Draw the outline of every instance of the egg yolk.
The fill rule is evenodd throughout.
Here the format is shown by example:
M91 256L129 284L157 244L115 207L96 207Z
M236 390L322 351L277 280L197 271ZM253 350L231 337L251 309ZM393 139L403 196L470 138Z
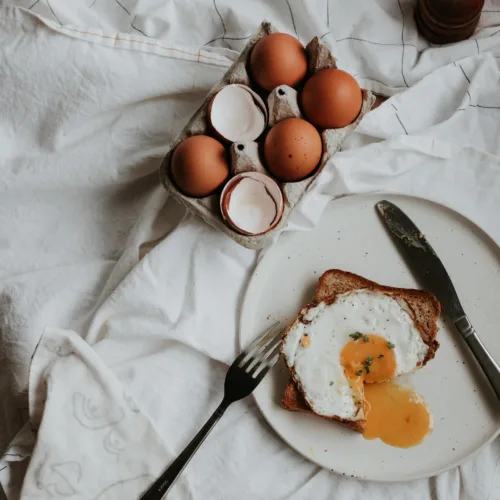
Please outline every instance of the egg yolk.
M341 353L341 361L346 377L351 384L362 389L363 382L369 383L380 382L387 380L395 376L396 370L396 361L394 351L391 344L385 339L377 335L365 335L357 333L353 336L357 338L349 342L345 345Z
M420 444L429 433L432 426L431 415L425 403L419 395L410 390L403 388L392 381L387 381L379 384L366 384L364 389L366 424L363 436L367 439L380 438L384 443L401 448L407 448Z
M403 388L390 380L395 376L397 367L393 344L382 337L377 335L365 335L361 333L356 333L350 336L354 339L346 344L341 353L341 362L346 377L353 392L353 400L363 408L366 421L365 430L363 434L366 439L372 439L379 438L388 445L404 448L414 446L422 442L431 429L431 416L422 398L414 392Z

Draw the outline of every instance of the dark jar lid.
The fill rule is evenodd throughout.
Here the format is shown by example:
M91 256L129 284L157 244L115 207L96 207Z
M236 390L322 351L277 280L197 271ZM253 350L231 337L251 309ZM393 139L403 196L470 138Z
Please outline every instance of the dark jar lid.
M419 0L415 13L415 19L419 30L423 36L431 42L440 44L456 42L469 38L475 30L480 17L482 8L484 4L484 0Z

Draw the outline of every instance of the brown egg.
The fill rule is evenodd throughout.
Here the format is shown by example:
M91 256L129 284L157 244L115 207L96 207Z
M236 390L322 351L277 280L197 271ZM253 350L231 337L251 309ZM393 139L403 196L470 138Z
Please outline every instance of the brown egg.
M272 90L277 86L286 84L292 88L301 82L305 76L307 71L307 59L305 50L303 46L297 39L290 35L282 33L275 33L266 36L259 40L251 52L250 61L250 69L251 75L254 80L259 86L268 91Z
M186 139L177 146L173 154L171 164L171 171L172 177L179 190L188 196L197 197L205 197L217 190L226 180L229 175L229 167L227 154L222 144L209 136L197 135Z
M268 169L277 178L286 182L298 181L305 178L313 172L321 159L322 151L322 141L320 135L314 126L302 119L296 118L289 118L281 121L271 129L265 140L264 147L264 154Z
M346 127L356 119L362 107L362 95L360 87L354 78L347 72L337 69L326 69L318 72L307 80L301 93L301 104L303 113L309 121L321 129Z

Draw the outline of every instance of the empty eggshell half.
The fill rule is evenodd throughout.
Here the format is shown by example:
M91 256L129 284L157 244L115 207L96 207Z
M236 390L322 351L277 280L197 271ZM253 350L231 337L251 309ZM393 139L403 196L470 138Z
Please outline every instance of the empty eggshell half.
M208 116L210 124L216 133L222 138L230 142L243 141L252 141L258 138L262 133L266 127L268 115L266 106L262 99L252 90L248 87L238 84L232 84L224 87L214 96L209 106L208 112Z
M257 235L266 233L276 226L281 218L283 211L283 196L280 188L276 182L267 175L256 172L246 172L233 177L226 185L221 196L221 212L225 221L234 229L244 235Z

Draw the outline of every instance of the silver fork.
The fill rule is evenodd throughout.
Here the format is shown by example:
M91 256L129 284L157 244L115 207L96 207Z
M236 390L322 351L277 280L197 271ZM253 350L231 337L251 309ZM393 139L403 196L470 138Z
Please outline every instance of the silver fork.
M278 361L280 353L280 341L283 330L275 332L279 322L275 322L263 335L258 338L244 351L238 356L228 370L225 380L223 400L207 422L177 458L142 496L140 500L161 500L171 488L177 478L204 441L207 436L231 404L246 397L252 393L268 372Z

